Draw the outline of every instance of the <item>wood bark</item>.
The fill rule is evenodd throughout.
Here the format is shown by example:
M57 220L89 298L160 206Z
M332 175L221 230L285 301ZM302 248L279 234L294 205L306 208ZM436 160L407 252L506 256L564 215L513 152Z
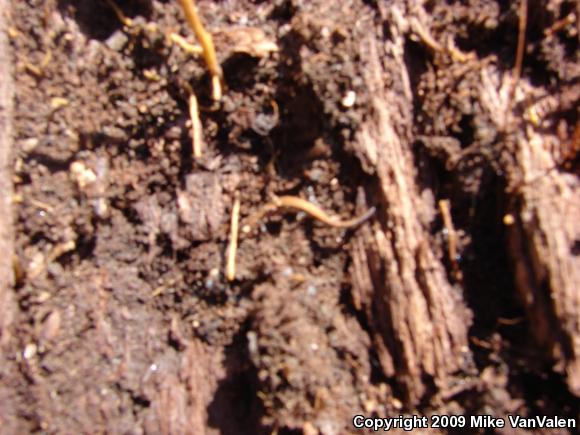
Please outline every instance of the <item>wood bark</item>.
M493 83L491 72L484 67L481 72L482 85L479 98L482 106L504 139L498 146L506 150L509 158L500 160L508 187L506 193L510 216L515 218L514 224L508 226L506 248L511 258L515 286L522 304L527 314L531 332L540 348L544 350L546 359L553 362L555 371L563 374L567 381L570 392L580 397L580 257L577 250L580 237L580 187L578 174L563 169L567 163L561 160L562 153L555 150L565 148L564 140L545 130L538 130L511 107L502 90L511 85L511 77L504 75L498 83ZM580 93L577 87L568 92L564 90L560 100L561 109L580 98ZM524 91L532 87L528 81L520 80L518 86Z
M443 395L450 391L454 374L468 368L470 353L467 343L470 314L460 292L450 284L444 267L431 242L428 228L435 205L434 198L422 194L416 181L417 170L412 151L412 96L408 74L403 58L404 48L403 33L395 20L391 26L392 41L385 47L389 62L384 61L373 35L360 50L369 68L364 82L373 96L368 120L362 127L356 140L356 151L366 167L374 169L378 182L376 200L384 206L379 214L380 225L358 232L353 251L355 303L365 310L371 324L378 356L385 374L396 379L405 393L408 405L416 406L431 385ZM387 75L393 84L387 86Z
M531 330L539 345L544 348L549 358L554 362L556 371L565 374L570 392L580 397L580 257L577 252L580 239L580 187L577 175L554 170L557 165L544 137L530 131L528 135L517 137L516 164L509 173L510 177L520 185L513 195L513 215L517 217L517 222L508 229L508 248L513 264L517 291L530 320Z
M395 378L405 393L408 406L414 406L423 398L436 390L439 397L451 395L454 376L470 371L471 352L468 347L469 310L460 290L452 285L428 229L436 207L434 198L419 189L412 147L413 97L405 61L404 35L410 24L393 7L389 14L391 40L383 53L371 36L361 48L361 56L368 67L365 83L373 97L367 120L357 135L356 152L366 170L377 176L376 201L383 205L379 218L380 224L357 233L353 251L354 301L367 315L383 371L387 376ZM499 134L494 148L506 150L510 158L496 162L503 172L508 186L504 196L515 222L507 228L507 251L511 259L515 288L528 317L531 333L555 369L564 375L573 394L580 396L580 257L577 251L580 238L580 190L577 174L562 171L552 153L554 137L538 132L525 122L506 96L513 79L509 71L497 80L489 78L495 73L483 66L478 101ZM521 81L518 86L524 91L529 84Z
M0 305L0 350L5 345L8 339L8 329L14 316L12 255L13 251L12 198L13 189L11 176L12 162L11 158L13 135L12 127L13 103L12 63L6 31L6 16L9 9L6 0L0 0L0 254Z
M13 379L12 364L7 362L6 358L11 338L10 330L16 314L16 306L13 290L14 282L12 261L13 257L14 241L12 206L13 188L12 182L13 104L12 60L6 31L9 6L7 0L0 0L0 379ZM15 406L14 393L11 389L8 382L3 382L0 386L0 424L5 433L17 433L19 424L15 420Z

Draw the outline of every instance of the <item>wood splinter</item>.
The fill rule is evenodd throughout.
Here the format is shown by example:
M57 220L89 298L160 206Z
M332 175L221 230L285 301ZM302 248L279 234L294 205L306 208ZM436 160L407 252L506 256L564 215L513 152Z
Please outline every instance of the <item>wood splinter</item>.
M461 282L463 277L458 261L458 251L457 247L458 243L458 238L457 233L454 227L450 210L450 200L439 200L439 206L445 228L447 232L448 252L448 256L452 269L452 277L457 282Z
M236 256L238 244L239 215L240 213L240 201L239 192L236 192L232 209L231 218L231 223L230 242L228 247L226 269L226 279L231 282L235 279L236 269Z
M528 0L520 0L519 10L518 14L519 18L518 31L518 36L515 63L513 73L513 78L511 86L509 90L506 109L506 113L510 111L512 108L515 92L519 81L521 77L523 61L525 49L525 43L527 23L528 5Z
M340 220L339 218L330 216L320 208L308 201L296 196L282 196L276 197L253 216L248 219L248 223L244 227L244 232L249 232L251 228L267 214L282 208L292 209L303 212L327 225L338 228L352 228L358 226L366 221L373 216L376 211L375 207L372 207L363 214L359 216L346 220Z
M199 116L199 111L198 104L196 96L192 93L189 98L189 112L192 125L192 144L193 154L196 159L199 159L202 155L203 138L202 137L202 127L201 122Z

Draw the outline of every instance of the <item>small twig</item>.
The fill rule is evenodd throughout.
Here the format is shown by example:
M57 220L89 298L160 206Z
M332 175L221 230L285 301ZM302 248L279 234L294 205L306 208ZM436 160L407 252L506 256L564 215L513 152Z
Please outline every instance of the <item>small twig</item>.
M574 23L576 20L576 15L573 11L563 18L557 21L550 27L543 32L546 37L550 37L563 29L567 26Z
M422 24L417 18L411 18L410 22L412 26L412 29L421 40L424 44L434 51L443 52L445 48L435 40L429 32Z
M37 78L41 78L44 76L44 72L38 67L32 64L26 62L25 64L24 62L24 67L26 70Z
M288 208L304 212L310 216L329 226L340 228L350 228L355 227L363 223L374 215L376 208L372 207L360 216L347 220L341 220L338 218L329 216L328 214L313 204L299 197L291 196L283 196L279 197L275 197L271 202L267 204L255 215L248 219L247 229L251 228L255 223L263 218L267 214L282 208Z
M213 89L212 96L214 100L219 101L222 95L221 85L222 71L217 59L212 37L210 33L206 31L197 13L193 0L179 0L188 22L195 34L202 48L205 61L212 78L212 83Z
M198 104L196 96L192 93L189 99L189 109L190 117L192 124L192 142L193 154L196 159L200 158L202 155L202 147L203 143L201 122L199 117L199 113Z
M466 62L474 57L472 54L465 54L455 47L451 40L447 47L445 47L438 42L416 17L410 20L412 25L412 29L424 44L433 51L443 53L447 53L455 60L462 62Z
M231 216L231 224L230 241L227 254L226 277L228 281L232 281L235 279L236 269L236 256L238 244L239 215L240 213L240 201L239 192L236 191Z
M452 268L452 275L455 280L459 282L462 280L462 274L457 259L457 234L454 227L450 210L450 204L449 200L439 200L439 206L445 228L447 231L448 255Z
M525 45L525 41L527 22L527 18L528 4L527 0L520 0L520 6L518 14L519 18L518 40L517 45L516 58L513 75L513 81L508 96L507 112L509 112L512 108L515 91L518 83L521 76Z
M113 10L115 14L121 23L127 27L132 27L133 23L133 20L125 16L120 7L112 0L105 0L108 4Z

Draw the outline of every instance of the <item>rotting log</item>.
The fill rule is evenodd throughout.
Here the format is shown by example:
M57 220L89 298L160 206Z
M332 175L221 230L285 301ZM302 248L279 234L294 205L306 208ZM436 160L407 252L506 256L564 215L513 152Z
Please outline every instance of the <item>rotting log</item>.
M412 94L404 60L404 36L396 21L392 21L390 29L392 38L385 48L389 62L383 62L381 51L373 38L369 36L360 51L362 60L367 66L365 83L372 97L368 120L362 125L356 138L355 151L367 171L374 171L378 183L375 199L381 206L378 220L371 228L367 227L358 232L353 243L353 298L356 304L367 316L383 372L398 383L405 395L407 405L414 408L424 396L435 394L442 398L451 393L455 379L470 369L471 354L468 345L468 329L471 322L471 314L464 301L461 292L450 283L440 258L434 250L428 229L436 204L432 196L422 194L416 181L417 170L412 151ZM391 84L387 86L385 76L391 77Z

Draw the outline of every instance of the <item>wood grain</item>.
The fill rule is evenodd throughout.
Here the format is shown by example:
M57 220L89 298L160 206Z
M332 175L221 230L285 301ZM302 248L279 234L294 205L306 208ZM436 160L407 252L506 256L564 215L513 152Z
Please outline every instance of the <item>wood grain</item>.
M467 343L470 314L460 292L450 284L443 265L433 249L428 230L428 214L436 204L422 196L416 183L416 174L411 143L412 101L409 79L402 55L404 51L402 34L394 24L391 29L393 41L388 48L392 57L388 62L383 62L374 39L369 38L360 51L365 57L364 61L369 67L364 82L373 96L368 120L362 127L357 137L356 152L368 169L375 172L378 183L376 190L377 202L384 205L372 229L364 226L356 235L353 252L354 299L369 319L379 359L384 373L389 377L395 378L404 392L409 405L415 406L427 392L428 384L435 384L442 396L450 390L456 374L468 369L470 353ZM396 84L387 87L383 78L388 74Z

